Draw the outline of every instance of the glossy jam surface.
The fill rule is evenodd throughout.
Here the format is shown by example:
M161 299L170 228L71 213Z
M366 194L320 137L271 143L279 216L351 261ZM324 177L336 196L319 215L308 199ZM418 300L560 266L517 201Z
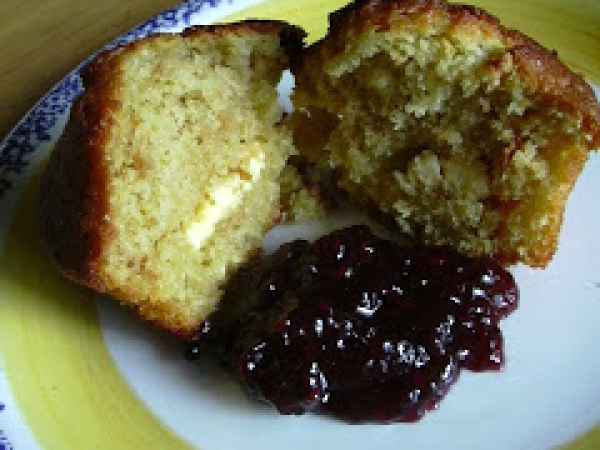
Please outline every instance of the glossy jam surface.
M331 414L350 422L376 422L415 421L435 407L458 377L461 368L479 371L499 369L503 363L503 338L497 323L517 307L518 292L512 276L492 260L466 258L446 249L407 248L374 236L367 227L357 226L331 233L312 244L298 240L280 248L258 288L259 306L241 321L230 351L239 368L242 378L252 391L276 406L282 414L298 414L311 411Z

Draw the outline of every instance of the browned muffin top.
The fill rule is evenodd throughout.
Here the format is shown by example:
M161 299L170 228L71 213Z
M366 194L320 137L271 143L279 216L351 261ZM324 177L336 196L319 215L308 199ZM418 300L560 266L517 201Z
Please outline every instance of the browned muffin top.
M392 23L404 20L408 21L419 15L425 28L428 20L437 15L445 15L453 26L476 21L490 33L497 32L511 53L523 79L532 91L544 97L548 103L575 112L582 114L584 122L582 129L591 136L590 148L600 147L600 107L591 88L580 75L573 72L560 61L556 52L550 51L519 31L504 27L496 17L481 9L470 5L449 4L442 0L355 0L344 7L330 14L329 19L330 27L327 36L307 49L303 54L294 54L292 61L298 71L302 62L312 54L323 51L325 46L328 52L343 53L348 36L353 36L373 27L379 30L387 30Z

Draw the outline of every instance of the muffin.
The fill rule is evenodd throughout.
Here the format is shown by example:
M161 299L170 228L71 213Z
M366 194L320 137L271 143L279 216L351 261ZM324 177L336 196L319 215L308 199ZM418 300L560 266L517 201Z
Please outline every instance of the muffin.
M375 207L392 217L403 232L428 245L448 245L469 256L491 256L506 264L520 262L536 267L546 267L555 252L567 198L592 149L600 146L600 108L589 85L560 62L556 55L520 33L503 27L496 18L475 7L448 4L441 0L358 0L331 15L328 34L292 61L292 70L296 78L294 129L295 142L301 153L316 165L336 172L338 185L357 202Z
M293 148L291 134L281 123L282 112L278 104L276 86L283 70L289 66L288 57L302 47L303 31L279 21L248 21L226 25L194 27L179 34L156 35L101 55L84 70L85 92L73 107L67 128L51 157L42 182L41 217L43 237L52 257L67 277L134 308L141 317L183 337L190 337L215 306L230 275L259 248L265 233L279 215L279 177Z

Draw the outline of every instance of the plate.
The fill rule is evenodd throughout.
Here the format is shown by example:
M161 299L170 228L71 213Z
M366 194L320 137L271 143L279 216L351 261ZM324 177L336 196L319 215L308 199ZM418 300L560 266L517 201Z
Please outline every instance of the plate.
M600 327L596 326L600 311L600 239L600 211L595 205L600 186L600 158L593 154L570 198L557 256L544 272L516 266L512 270L521 288L522 306L502 324L507 350L506 370L496 375L464 372L439 409L417 424L371 425L352 426L321 416L284 417L246 398L235 380L210 363L191 364L182 359L180 346L170 338L144 326L112 302L65 282L40 255L34 209L38 175L68 116L69 107L82 90L78 67L54 88L0 144L0 422L0 450L87 449L131 450L152 448L174 450L196 448L214 450L282 448L304 450L308 448L383 449L541 449L561 447L590 450L600 448L600 347ZM501 2L487 0L474 2L499 15L505 23L525 31L557 51L565 61L600 85L600 4L593 0L513 0ZM190 25L253 17L286 19L306 27L311 41L325 33L326 13L346 3L339 0L294 0L246 1L192 0L164 13L116 40L111 47L160 31L176 31ZM265 244L271 248L295 235L318 232L314 226L279 229L269 235Z

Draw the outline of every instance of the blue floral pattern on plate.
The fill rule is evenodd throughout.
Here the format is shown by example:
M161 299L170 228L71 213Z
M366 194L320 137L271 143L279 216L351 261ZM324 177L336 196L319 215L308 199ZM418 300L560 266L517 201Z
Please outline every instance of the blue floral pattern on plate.
M10 443L2 430L0 430L0 450L14 450L14 448ZM5 405L2 403L0 403L0 413L5 410Z

